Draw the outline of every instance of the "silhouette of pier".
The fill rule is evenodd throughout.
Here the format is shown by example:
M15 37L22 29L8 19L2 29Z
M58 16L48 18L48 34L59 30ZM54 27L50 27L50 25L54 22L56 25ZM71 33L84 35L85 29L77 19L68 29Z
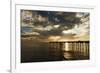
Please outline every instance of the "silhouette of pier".
M51 53L55 53L55 55L57 55L56 57L56 59L58 55L59 57L58 58L65 60L78 60L89 59L89 41L66 41L62 42L49 42L50 46ZM67 43L67 44L66 45L66 43ZM67 46L67 47L66 48L66 46ZM67 50L66 51L66 49L67 49Z

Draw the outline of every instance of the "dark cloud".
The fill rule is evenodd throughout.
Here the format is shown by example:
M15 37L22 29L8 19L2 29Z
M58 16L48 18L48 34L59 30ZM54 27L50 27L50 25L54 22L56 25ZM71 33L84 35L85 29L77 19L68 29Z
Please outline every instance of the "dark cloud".
M44 37L46 38L50 36L56 36L60 35L58 36L63 36L62 31L64 30L68 30L72 29L77 25L81 25L81 18L82 18L86 19L84 18L89 17L89 13L84 13L78 12L80 13L76 12L59 12L55 11L57 12L53 11L42 11L26 10L22 10L21 13L21 25L22 23L24 24L28 24L26 27L22 25L21 30L23 32L35 32L39 33L42 37L42 38ZM74 36L77 34L74 34L70 33L66 35L67 37L70 36ZM26 15L22 15L25 14L22 12L27 12ZM29 27L27 26L31 26L31 28Z

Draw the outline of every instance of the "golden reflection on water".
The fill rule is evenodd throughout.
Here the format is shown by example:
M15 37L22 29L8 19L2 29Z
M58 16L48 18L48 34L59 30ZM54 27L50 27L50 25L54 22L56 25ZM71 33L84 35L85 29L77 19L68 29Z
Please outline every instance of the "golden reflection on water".
M65 59L69 59L73 57L72 56L69 52L70 51L69 48L68 43L65 43L64 54L63 55Z
M72 55L70 53L66 52L67 53L63 53L65 54L63 55L65 59L71 59L72 57Z
M68 44L69 43L65 43L65 46L64 51L69 51Z

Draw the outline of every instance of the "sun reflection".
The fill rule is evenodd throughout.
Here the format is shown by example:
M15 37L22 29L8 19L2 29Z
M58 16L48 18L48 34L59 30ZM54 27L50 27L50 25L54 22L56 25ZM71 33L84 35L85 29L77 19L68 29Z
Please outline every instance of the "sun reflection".
M69 43L65 43L65 46L64 51L69 51L68 44Z

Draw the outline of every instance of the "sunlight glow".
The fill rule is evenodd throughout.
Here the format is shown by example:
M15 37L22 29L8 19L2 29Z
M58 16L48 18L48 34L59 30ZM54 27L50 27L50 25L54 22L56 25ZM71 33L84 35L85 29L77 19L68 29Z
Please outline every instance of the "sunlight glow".
M64 49L65 51L69 51L68 44L69 43L65 43L65 48Z
M54 41L58 41L61 37L62 36L51 36L47 39Z

